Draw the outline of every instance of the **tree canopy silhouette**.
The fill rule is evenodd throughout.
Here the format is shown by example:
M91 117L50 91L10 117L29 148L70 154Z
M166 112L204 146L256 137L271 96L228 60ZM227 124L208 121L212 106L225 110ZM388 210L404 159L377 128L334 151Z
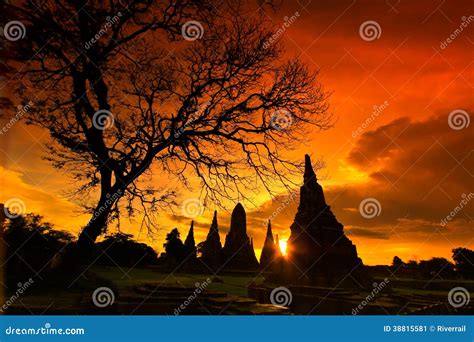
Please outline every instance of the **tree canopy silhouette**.
M44 221L41 215L31 213L31 214L22 215L7 220L5 225L3 237L6 244L6 254L7 284L11 285L16 288L18 281L23 281L29 277L34 277L40 273L47 270L53 261L55 255L66 248L73 240L72 236L69 232L54 229L53 225Z
M115 265L132 267L157 264L157 254L154 249L146 244L137 242L133 239L133 235L119 232L114 234L106 236L103 241L101 241L96 245L100 248L98 253L100 253L97 262L98 264Z
M166 190L165 183L154 187L145 181L153 166L162 175L176 176L187 186L186 175L193 174L200 180L204 199L219 203L223 199L242 198L245 189L255 189L258 183L272 193L292 183L290 175L301 166L287 158L283 152L299 145L312 125L324 130L332 123L328 113L327 94L317 80L317 72L312 72L297 58L286 60L280 43L270 43L276 30L266 19L264 9L239 1L158 1L140 0L127 3L120 1L59 1L44 1L38 8L32 0L3 5L13 18L22 22L27 32L25 39L11 43L10 70L16 86L15 90L23 101L32 101L35 105L25 114L26 122L47 129L52 139L48 157L55 167L68 170L76 182L78 198L82 199L91 193L98 194L95 205L82 203L92 216L78 238L78 246L89 247L106 229L108 223L124 211L131 215L142 214L147 228L153 224L150 213L173 203L175 190Z
M453 259L455 263L455 267L459 274L466 278L470 279L474 279L474 251L467 248L458 247L452 250L453 254Z
M166 258L167 262L172 263L170 264L180 263L186 258L187 250L185 246L180 238L180 234L177 228L174 228L171 232L167 234L166 239L164 246L166 254Z

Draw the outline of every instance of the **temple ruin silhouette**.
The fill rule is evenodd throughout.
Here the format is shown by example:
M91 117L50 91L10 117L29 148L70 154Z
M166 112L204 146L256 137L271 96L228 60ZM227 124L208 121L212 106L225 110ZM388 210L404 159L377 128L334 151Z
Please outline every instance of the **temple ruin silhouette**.
M267 269L272 270L272 266L276 260L276 259L281 257L281 253L280 248L278 243L274 241L271 225L271 221L269 219L268 223L265 241L262 250L260 258L260 264L262 271Z
M316 175L313 169L309 155L305 155L305 166L303 184L300 189L300 203L293 223L290 228L291 234L287 244L287 260L280 275L283 280L299 283L309 283L324 286L341 286L359 287L366 286L369 280L366 274L361 260L358 256L356 247L344 233L343 226L337 219L326 202L323 190L317 179Z
M246 212L242 204L238 203L231 214L230 230L226 236L224 247L221 246L217 221L217 211L215 214L207 238L202 245L202 261L211 267L221 267L227 270L255 270L259 268L263 271L269 271L273 272L271 279L279 282L325 286L365 287L370 279L366 274L361 260L358 256L356 247L344 233L343 225L337 220L330 207L326 202L323 189L319 183L313 169L309 155L305 155L305 166L303 178L303 184L300 189L300 201L294 221L290 227L291 233L287 245L287 257L282 257L278 242L274 240L270 221L268 221L266 236L259 263L256 258L253 246L253 240L247 234Z

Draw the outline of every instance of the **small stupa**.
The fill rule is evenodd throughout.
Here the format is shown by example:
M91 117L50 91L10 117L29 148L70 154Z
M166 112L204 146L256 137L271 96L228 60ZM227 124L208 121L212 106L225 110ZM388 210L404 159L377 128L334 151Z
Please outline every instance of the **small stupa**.
M226 268L231 268L237 270L257 269L259 265L253 248L253 243L249 238L247 234L246 215L244 208L239 202L232 212L231 219L230 230L226 237L225 244L222 253L223 258L222 259L226 266Z
M263 270L268 269L271 264L273 263L276 258L280 257L281 253L280 252L279 245L276 244L273 238L272 228L270 219L268 222L266 236L262 251L260 258L260 265Z
M217 217L217 211L215 211L213 219L206 239L203 244L201 248L201 260L207 265L212 268L218 267L221 263L222 246L221 244L218 226Z

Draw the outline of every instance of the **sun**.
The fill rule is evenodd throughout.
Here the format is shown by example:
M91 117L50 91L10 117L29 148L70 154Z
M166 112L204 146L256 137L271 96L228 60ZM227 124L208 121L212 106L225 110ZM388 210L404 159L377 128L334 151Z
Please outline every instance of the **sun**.
M282 255L286 256L287 250L286 252L287 246L287 240L279 240L279 247L282 254Z

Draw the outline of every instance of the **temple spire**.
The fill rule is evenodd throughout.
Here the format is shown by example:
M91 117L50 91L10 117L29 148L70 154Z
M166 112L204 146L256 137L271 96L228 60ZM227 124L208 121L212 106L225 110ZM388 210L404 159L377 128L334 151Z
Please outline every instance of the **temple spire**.
M271 240L271 242L274 242L273 237L271 225L271 220L268 220L267 229L266 238Z
M213 219L210 227L209 234L214 233L212 232L216 232L218 233L217 215L217 210L215 210L214 213Z
M262 251L260 258L260 266L265 269L273 262L276 257L280 255L279 246L274 241L271 226L271 222L269 219L267 226L267 232L265 241L263 246Z
M191 221L191 225L187 236L184 244L189 253L192 254L196 255L196 248L194 236L194 221Z
M317 181L317 178L312 166L310 157L307 153L305 156L305 160L304 181L300 193L300 209L307 210L311 209L319 211L324 209L327 206L323 190L321 186Z
M202 245L201 249L202 257L201 255L202 260L206 263L208 267L215 268L219 267L221 263L221 257L222 247L218 230L217 213L215 210L213 219L206 239Z
M311 162L310 156L307 153L305 156L305 163L304 178L304 182L306 183L313 179L317 180L316 175L313 169Z

